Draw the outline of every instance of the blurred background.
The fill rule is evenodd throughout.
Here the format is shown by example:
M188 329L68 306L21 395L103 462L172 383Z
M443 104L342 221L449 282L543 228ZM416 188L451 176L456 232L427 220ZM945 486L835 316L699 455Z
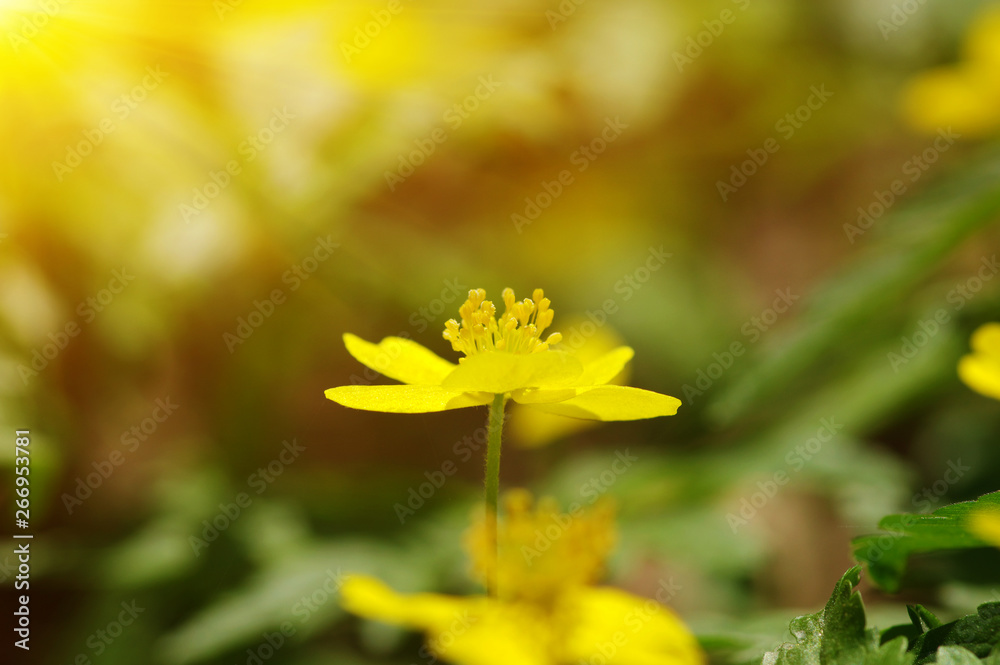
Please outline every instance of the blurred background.
M974 327L998 318L1000 221L999 76L983 2L729 0L293 1L4 0L0 2L0 376L3 473L13 479L13 429L31 429L32 661L42 663L393 663L430 662L417 635L346 616L337 604L338 581L348 572L375 573L400 590L474 593L459 540L481 491L484 408L411 416L350 411L324 399L324 388L383 380L347 355L340 335L407 336L454 360L441 332L471 288L546 290L567 343L582 354L622 341L637 350L628 383L682 398L677 417L586 427L514 413L505 439L501 484L584 504L610 493L620 508L620 540L607 582L646 596L674 584L673 605L699 633L730 645L721 661L744 662L785 639L788 619L821 605L851 560L849 542L890 512L922 512L998 488L1000 405L966 389L954 372ZM962 561L920 558L900 596L865 591L872 612L905 622L904 602L922 602L951 618L998 594L997 561L975 551ZM0 567L5 607L13 606L14 541L6 537ZM13 483L4 482L0 501L13 513ZM638 458L622 472L618 454Z

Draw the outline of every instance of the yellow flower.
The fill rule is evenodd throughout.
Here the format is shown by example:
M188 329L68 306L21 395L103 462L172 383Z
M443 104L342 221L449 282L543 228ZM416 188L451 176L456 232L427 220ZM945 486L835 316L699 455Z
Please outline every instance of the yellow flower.
M983 135L1000 128L1000 4L986 10L971 25L964 44L962 62L955 66L936 68L923 73L912 80L904 94L902 106L904 115L912 126L923 131L935 132L944 127L950 127L961 134Z
M960 378L972 389L988 397L1000 399L1000 323L990 323L982 326L973 333L971 343L973 353L965 356L959 361L958 370Z
M359 362L405 385L343 386L326 390L326 397L342 405L358 409L397 413L422 413L491 404L495 395L507 395L516 402L549 413L577 418L608 421L641 419L675 414L681 402L673 397L626 386L608 385L634 355L632 348L621 346L584 365L571 354L550 348L561 340L560 333L553 333L543 340L542 333L551 324L554 313L540 288L535 290L532 298L517 302L511 288L503 291L505 310L500 317L482 289L472 290L460 310L461 322L449 320L443 334L455 350L465 354L457 366L410 339L389 336L376 345L349 334L343 335L346 348Z
M425 631L429 650L439 658L465 665L574 665L582 663L661 665L696 665L705 661L694 636L673 612L657 602L611 588L590 586L599 578L615 539L612 509L605 503L586 513L577 505L567 514L560 513L552 500L541 500L535 508L527 491L514 491L505 496L506 518L499 526L497 571L499 598L456 597L433 594L400 595L375 578L360 576L349 577L342 589L342 604L350 611L361 616ZM482 521L470 530L465 543L472 557L474 570L483 575L491 560L490 532Z
M975 535L983 540L1000 548L1000 509L984 509L974 512L969 518L969 530Z

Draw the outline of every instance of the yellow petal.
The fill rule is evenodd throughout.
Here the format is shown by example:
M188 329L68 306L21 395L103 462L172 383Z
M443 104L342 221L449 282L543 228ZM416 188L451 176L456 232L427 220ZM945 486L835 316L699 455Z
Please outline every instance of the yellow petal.
M981 326L974 332L971 338L971 346L973 350L991 357L998 362L1000 362L1000 323L989 323Z
M970 344L975 352L960 359L958 367L958 373L963 382L976 391L991 398L1000 399L1000 323L990 323L982 326L973 333Z
M551 630L542 614L529 606L497 603L480 596L463 598L432 594L401 595L397 593L375 578L364 576L352 576L346 580L341 590L341 601L344 608L358 616L426 631L428 649L437 656L463 665L553 665L546 655L551 638Z
M972 533L983 540L990 543L999 548L1000 548L1000 509L991 510L987 509L977 511L972 514L969 519L969 528Z
M349 408L390 413L416 413L435 412L482 405L490 403L492 399L492 394L474 394L445 389L438 386L396 385L362 386L353 385L333 388L324 391L327 398Z
M936 133L942 128L952 128L961 135L986 135L1000 125L1000 82L996 81L996 72L984 72L982 67L964 64L950 68L939 68L926 71L912 80L904 92L902 102L903 115L912 126L927 133Z
M492 602L477 616L471 613L467 616L470 621L456 621L448 630L428 635L427 644L434 653L449 662L465 665L560 665L551 655L551 646L555 638L555 628L547 616L532 605L525 603L508 603Z
M575 383L579 385L602 385L608 383L622 372L626 365L634 357L634 351L630 347L621 346L601 356L595 360L586 364L582 373Z
M636 388L612 385L604 385L585 390L581 390L577 396L562 401L550 403L532 403L530 407L549 413L576 418L593 420L610 421L633 420L674 415L681 403L677 398ZM544 398L536 393L534 399Z
M385 376L405 383L417 385L439 385L444 377L457 366L440 357L425 347L411 340L398 337L386 337L378 344L373 344L347 332L343 337L348 352L361 363Z
M408 595L399 594L377 579L369 576L355 575L347 578L341 589L341 604L347 611L362 617L413 628L433 630L448 626L456 614L476 609L484 602L478 597L460 598L428 593Z
M972 389L986 396L996 399L1000 399L1000 363L987 356L977 354L964 356L959 362L958 373L962 381Z
M575 383L604 383L627 384L628 368L620 370L611 380L596 380L598 373L595 366L607 366L613 358L624 358L625 351L619 350L623 340L607 325L594 328L594 324L586 318L570 318L559 325L566 333L558 349L575 355L584 365L584 373ZM554 415L530 408L512 410L509 419L510 442L516 446L528 448L540 447L562 438L599 426L600 421L585 420ZM525 394L534 389L528 389L521 394L513 393L514 401L521 401L519 397L524 398L525 404L533 396ZM538 399L558 396L560 402L565 398L554 394L534 396ZM566 399L579 393L574 390ZM584 336L582 331L587 331L588 335ZM600 379L607 377L605 373Z
M1000 7L994 6L988 7L979 14L970 26L963 49L965 57L969 60L987 66L1000 67Z
M549 350L536 353L522 354L499 352L483 352L466 357L441 383L442 387L467 392L507 393L521 388L545 386L566 385L578 378L584 370L581 363L570 355L563 352Z
M696 640L684 623L669 609L650 599L640 598L613 588L582 588L565 600L578 611L578 619L566 640L566 662L594 662L595 657L611 665L700 665L706 661Z

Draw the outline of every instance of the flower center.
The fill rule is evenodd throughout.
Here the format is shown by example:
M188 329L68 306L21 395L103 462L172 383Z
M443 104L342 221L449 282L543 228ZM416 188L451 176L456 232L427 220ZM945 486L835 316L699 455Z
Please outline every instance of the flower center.
M541 336L544 330L552 323L554 311L550 309L550 300L544 297L543 289L535 289L533 293L534 300L527 298L516 303L513 289L505 288L502 294L505 306L505 312L497 319L495 305L486 298L485 289L470 290L468 298L459 309L461 323L453 319L446 322L443 337L450 342L454 350L463 353L467 356L488 351L501 351L518 354L525 354L544 351L561 340L561 333L552 333L543 342Z
M465 535L464 544L471 559L474 575L484 579L493 556L498 556L496 563L496 584L501 598L510 601L524 601L537 606L552 607L564 591L595 583L604 573L605 563L617 540L614 522L615 509L611 503L603 499L587 510L563 514L554 499L546 497L536 502L526 490L512 490L504 496L505 517L499 522L495 544L492 540L484 518L480 515Z

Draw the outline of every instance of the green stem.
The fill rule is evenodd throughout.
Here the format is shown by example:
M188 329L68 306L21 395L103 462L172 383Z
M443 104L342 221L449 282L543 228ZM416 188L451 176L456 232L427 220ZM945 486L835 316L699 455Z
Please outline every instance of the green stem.
M486 457L485 490L486 523L488 542L493 544L492 560L486 571L486 586L488 595L496 598L497 592L495 576L498 544L497 533L498 511L499 472L502 432L506 399L506 394L495 394L494 399L489 411L488 422L488 439Z

